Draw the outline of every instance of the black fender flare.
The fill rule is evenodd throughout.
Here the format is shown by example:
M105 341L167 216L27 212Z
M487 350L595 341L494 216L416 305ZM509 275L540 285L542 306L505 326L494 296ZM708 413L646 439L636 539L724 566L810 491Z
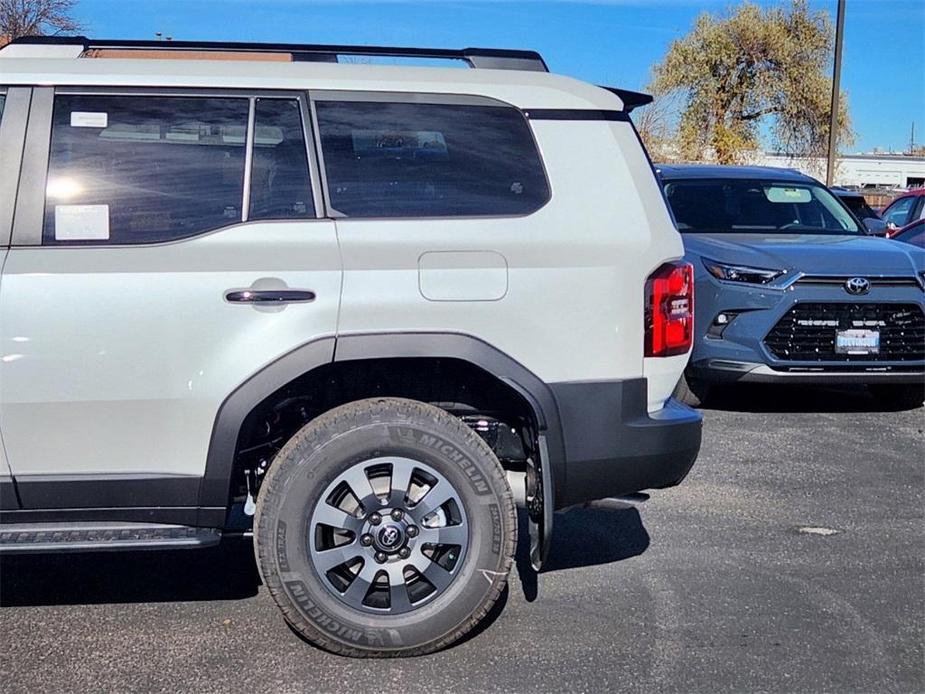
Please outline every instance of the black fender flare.
M322 337L307 343L284 355L256 372L229 394L220 407L215 419L208 451L205 471L200 488L199 504L201 509L227 507L238 435L245 418L255 406L272 393L297 377L330 363L381 358L452 358L468 362L494 376L520 394L533 410L540 432L544 436L549 460L542 461L552 472L553 491L550 497L557 499L565 489L565 455L558 408L552 390L537 376L510 356L486 342L469 334L441 332L398 332L394 333L369 333Z

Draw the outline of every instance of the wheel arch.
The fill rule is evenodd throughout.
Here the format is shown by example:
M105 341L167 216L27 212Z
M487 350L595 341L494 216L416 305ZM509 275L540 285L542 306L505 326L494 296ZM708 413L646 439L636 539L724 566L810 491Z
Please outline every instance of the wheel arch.
M417 332L413 333L370 333L323 337L300 346L257 371L228 395L218 410L213 426L200 493L200 508L227 507L239 435L248 415L270 395L297 379L330 365L355 361L398 358L449 359L461 361L482 370L522 398L532 411L540 434L545 437L549 460L543 462L550 465L556 494L561 492L565 485L564 449L556 401L550 388L537 376L506 353L476 337L462 333Z

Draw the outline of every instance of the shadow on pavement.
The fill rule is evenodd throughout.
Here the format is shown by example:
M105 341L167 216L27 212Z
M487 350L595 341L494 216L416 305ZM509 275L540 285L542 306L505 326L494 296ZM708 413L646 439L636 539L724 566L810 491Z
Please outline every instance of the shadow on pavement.
M548 557L542 569L544 573L617 562L640 555L645 552L651 542L636 506L616 499L608 499L596 502L593 507L576 507L555 516L552 540ZM526 515L521 513L519 519L519 538L516 562L524 597L529 603L537 598L538 590L537 575L529 563L529 541Z
M0 559L0 607L113 603L227 600L247 598L256 595L260 582L250 539L226 539L216 547L206 549L138 552L112 552L9 556Z
M864 386L818 386L759 384L736 384L716 387L704 409L758 413L831 413L854 412L896 412L911 409L900 405L892 405L872 396Z

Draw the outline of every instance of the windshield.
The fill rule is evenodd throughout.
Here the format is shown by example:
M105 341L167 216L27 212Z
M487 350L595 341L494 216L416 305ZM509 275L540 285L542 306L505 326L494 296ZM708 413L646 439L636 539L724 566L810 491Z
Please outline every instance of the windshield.
M738 233L764 233L769 232L831 234L863 234L856 221L840 202L825 188L819 184L741 179L694 179L668 181L665 185L665 193L681 232Z

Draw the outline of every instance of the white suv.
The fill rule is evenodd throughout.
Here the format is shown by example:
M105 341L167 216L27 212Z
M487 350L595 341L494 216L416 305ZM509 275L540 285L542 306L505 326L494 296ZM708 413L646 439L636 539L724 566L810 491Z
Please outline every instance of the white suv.
M0 51L0 231L2 351L0 401L0 550L8 552L195 547L252 531L262 578L290 624L318 646L347 655L410 655L435 650L461 637L486 614L503 589L515 549L517 500L525 504L534 566L543 561L555 508L675 484L684 479L700 448L701 418L669 397L688 359L692 333L692 276L656 178L628 114L648 97L551 75L535 52L475 49L461 51L327 46L131 42L59 37L18 40ZM475 69L337 63L337 54L455 59Z

